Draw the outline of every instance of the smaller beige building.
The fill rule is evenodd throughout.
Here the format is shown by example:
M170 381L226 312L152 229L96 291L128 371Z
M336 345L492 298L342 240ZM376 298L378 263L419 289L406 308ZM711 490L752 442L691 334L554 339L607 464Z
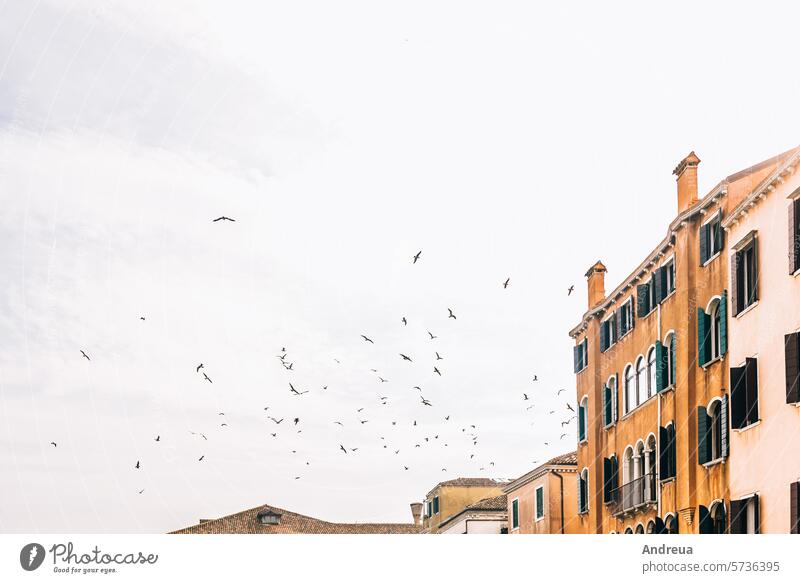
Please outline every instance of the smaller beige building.
M423 528L425 533L436 534L440 533L440 526L472 504L485 499L503 495L503 487L509 482L486 478L455 478L438 484L425 496L423 518Z
M468 506L462 511L446 520L439 525L439 534L503 534L507 532L508 518L506 494L481 500Z
M505 486L504 490L507 498L508 528L509 534L577 534L582 532L577 510L577 456L576 451L553 458Z

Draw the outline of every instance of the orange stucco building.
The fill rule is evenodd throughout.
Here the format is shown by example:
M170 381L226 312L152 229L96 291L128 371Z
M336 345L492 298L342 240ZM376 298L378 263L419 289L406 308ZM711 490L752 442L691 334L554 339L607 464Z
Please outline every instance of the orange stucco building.
M793 150L726 177L702 198L698 198L697 173L700 160L692 151L673 171L677 179L677 214L667 226L666 236L614 290L605 293L605 266L599 261L588 270L588 309L569 335L574 339L574 367L576 376L579 434L576 487L577 513L581 533L677 532L682 533L727 532L730 512L730 419L729 340L731 294L729 276L730 242L722 223L755 189L793 154Z

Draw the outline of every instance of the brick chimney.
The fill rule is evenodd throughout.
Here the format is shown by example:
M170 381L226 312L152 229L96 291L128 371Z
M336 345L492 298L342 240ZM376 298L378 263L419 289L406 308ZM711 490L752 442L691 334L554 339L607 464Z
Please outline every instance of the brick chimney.
M414 524L418 526L422 526L422 510L423 506L422 503L416 502L410 504L410 506L413 518Z
M673 173L677 178L678 213L681 213L697 202L698 198L697 168L700 162L699 157L692 151L682 160L674 170Z
M605 299L604 276L607 270L599 259L585 274L588 281L588 308L592 308Z

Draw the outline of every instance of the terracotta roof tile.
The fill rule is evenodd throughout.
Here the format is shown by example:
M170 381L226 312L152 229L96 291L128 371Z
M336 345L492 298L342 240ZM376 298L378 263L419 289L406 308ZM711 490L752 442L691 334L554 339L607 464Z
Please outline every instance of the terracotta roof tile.
M507 496L504 494L498 496L482 499L466 507L465 510L469 511L472 510L507 510Z
M360 534L421 534L422 527L409 523L332 523L268 505L263 505L217 519L205 520L198 524L174 531L170 534ZM281 515L280 523L275 525L263 524L258 520L258 514L268 511Z

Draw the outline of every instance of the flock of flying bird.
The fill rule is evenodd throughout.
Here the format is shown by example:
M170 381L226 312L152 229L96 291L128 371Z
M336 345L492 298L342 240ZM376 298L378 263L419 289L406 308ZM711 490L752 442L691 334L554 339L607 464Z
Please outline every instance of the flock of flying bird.
M461 437L476 448L479 436L476 424L468 423L461 428ZM422 448L439 442L444 448L450 445L436 433L432 435L420 436L412 449ZM289 418L285 416L278 417L271 414L264 420L273 427L267 433L273 438L278 438L278 428ZM294 362L289 360L287 351L284 346L277 357L286 373L294 373ZM299 389L291 375L287 381L289 394L293 397L302 397L310 393L310 389ZM419 406L433 408L435 403L424 395L422 387L416 384L410 389L418 391ZM446 359L436 350L432 350L434 355L431 373L442 377L443 373L438 363ZM336 450L342 455L352 455L359 451L359 447L346 445L335 440ZM212 378L208 376L204 363L199 363L195 368L195 373L202 376L202 380L213 384ZM393 455L399 455L403 448L390 447L384 435L379 435L383 450L393 451ZM291 430L297 435L302 433L301 418L297 416L290 416L292 421ZM371 420L359 417L366 407L361 407L356 410L358 424L363 427ZM361 334L360 338L364 344L376 345L375 340L367 334ZM407 354L400 352L398 356L402 362L414 364L415 360ZM369 371L374 373L380 385L390 380L380 376L377 369L373 368ZM447 308L447 320L457 321L458 317L452 308ZM389 404L389 396L378 395L378 403L385 406ZM406 422L415 430L422 429L415 418ZM189 433L207 442L208 438L204 433L191 431ZM236 222L232 218L220 216L212 222ZM422 250L412 256L412 264L416 264L421 259ZM137 460L132 466L132 470L142 470L142 460ZM339 419L331 420L331 424L343 428L346 424ZM405 471L411 469L407 460L397 465ZM479 467L479 471L485 471L487 465L492 467L496 464L493 460ZM561 422L562 428L569 424L577 416L573 416ZM504 290L509 287L511 281L508 277L501 285ZM81 348L80 353L87 361L91 361L90 356ZM428 330L429 340L433 341L440 338ZM527 393L522 393L522 402L532 401ZM408 326L408 319L404 315L399 321L404 326ZM448 414L440 417L446 423L450 421L452 415ZM469 459L473 460L477 454L474 449L469 455ZM398 425L398 420L392 420L389 429ZM205 453L196 458L199 463L204 461ZM573 407L568 402L565 407L574 414ZM153 441L161 443L161 435L156 435ZM568 296L574 291L574 286L570 286L567 291ZM538 382L538 375L533 375L532 382ZM224 421L218 427L228 427L228 423ZM217 417L225 417L225 412L219 412ZM339 358L333 358L334 362L341 365ZM320 390L326 392L329 386L325 385ZM302 475L295 475L293 480L299 480ZM556 395L560 395L566 389L560 389ZM563 439L568 436L564 432L559 439ZM534 408L532 402L525 410ZM557 410L550 410L549 415L555 414ZM270 412L270 407L266 406L264 412ZM291 449L292 454L297 454L297 449ZM51 445L57 448L57 443L53 441ZM311 461L305 461L305 466L309 466ZM145 317L141 315L140 320L145 322ZM447 472L447 468L443 467L441 472ZM144 488L137 493L144 494ZM543 444L549 447L549 441ZM533 460L534 465L540 460Z

